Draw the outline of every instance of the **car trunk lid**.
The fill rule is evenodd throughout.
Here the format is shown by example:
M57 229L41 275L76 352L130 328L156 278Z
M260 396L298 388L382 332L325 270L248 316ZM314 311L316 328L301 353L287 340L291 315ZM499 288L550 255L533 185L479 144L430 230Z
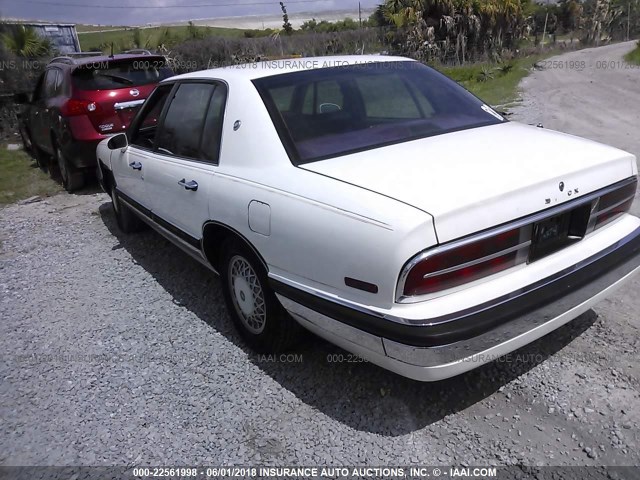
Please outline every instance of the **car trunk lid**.
M437 235L441 243L492 227L569 201L630 176L634 173L632 155L618 149L562 133L511 122L450 133L301 165L301 167L387 196L420 209L433 216Z

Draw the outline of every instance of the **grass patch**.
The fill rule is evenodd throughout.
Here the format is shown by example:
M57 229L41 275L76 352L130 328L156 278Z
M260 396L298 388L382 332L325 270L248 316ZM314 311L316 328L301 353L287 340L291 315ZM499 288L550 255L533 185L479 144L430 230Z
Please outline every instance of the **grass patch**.
M638 41L637 44L636 48L627 54L624 57L627 62L631 64L640 65L640 41Z
M489 105L496 106L509 104L517 100L518 92L517 88L520 81L528 75L536 62L556 54L558 52L544 52L546 53L523 57L501 63L481 63L452 67L434 67L454 80L483 100Z
M115 54L122 50L130 49L134 47L134 28L124 28L120 30L104 29L109 31L77 32L82 51L100 51L102 46L113 43ZM140 29L140 38L143 44L141 48L147 48L153 50L160 44L172 45L186 40L190 36L189 27L184 26L153 27ZM215 27L195 27L201 36L242 37L244 36L244 30L242 29Z
M124 26L118 26L96 25L88 25L76 24L76 30L78 34L82 34L88 32L95 32L108 30L119 29L123 30L129 27Z
M0 144L0 206L10 204L22 199L28 198L34 196L49 196L62 191L61 186L55 182L45 173L35 166L35 163L30 156L21 150L17 151L8 151L5 145Z

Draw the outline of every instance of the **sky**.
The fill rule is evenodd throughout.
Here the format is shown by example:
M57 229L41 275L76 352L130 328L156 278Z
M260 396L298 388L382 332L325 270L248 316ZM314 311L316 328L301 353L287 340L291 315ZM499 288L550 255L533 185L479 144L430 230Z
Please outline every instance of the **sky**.
M278 0L117 0L0 0L0 14L3 18L104 25L143 25L149 23L163 23L210 18L257 15L273 16L281 14ZM284 0L288 13L334 11L358 11L358 0ZM360 0L362 7L368 9L376 6L382 0Z

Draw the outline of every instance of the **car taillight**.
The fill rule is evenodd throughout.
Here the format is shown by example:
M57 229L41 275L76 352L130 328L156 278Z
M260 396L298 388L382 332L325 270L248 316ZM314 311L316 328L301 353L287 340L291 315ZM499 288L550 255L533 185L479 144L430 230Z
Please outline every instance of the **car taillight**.
M598 202L597 209L592 215L595 221L595 229L599 228L616 218L621 214L628 212L634 200L637 187L637 179L629 183L623 187L601 196Z
M82 115L96 112L99 110L99 106L94 102L87 100L81 100L72 98L67 101L61 108L61 113L65 116L71 116Z
M468 243L460 242L454 246L428 251L416 259L415 263L409 270L404 280L403 295L407 297L432 293L468 283L514 266L527 260L528 249L531 244L531 226L523 227L472 240Z
M533 262L575 243L620 215L629 211L634 200L637 187L637 177L633 177L601 190L594 192L564 206L555 207L490 231L483 232L424 251L409 261L402 270L397 287L396 298L399 302L421 301L417 297L460 286L526 262Z

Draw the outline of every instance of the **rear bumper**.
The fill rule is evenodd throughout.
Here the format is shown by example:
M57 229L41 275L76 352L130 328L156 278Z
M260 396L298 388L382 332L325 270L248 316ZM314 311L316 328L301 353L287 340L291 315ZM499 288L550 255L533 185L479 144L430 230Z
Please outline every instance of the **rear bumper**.
M63 148L67 157L73 164L77 168L83 169L88 168L93 168L97 165L96 156L96 150L98 143L109 136L97 132L88 118L83 115L68 118L68 123L65 134L61 135Z
M640 271L640 227L611 246L571 267L508 295L485 304L423 323L396 318L390 318L327 298L272 277L271 282L282 303L295 319L305 327L341 347L396 373L421 381L434 381L454 376L494 360L527 344L560 327L581 314L624 284Z

